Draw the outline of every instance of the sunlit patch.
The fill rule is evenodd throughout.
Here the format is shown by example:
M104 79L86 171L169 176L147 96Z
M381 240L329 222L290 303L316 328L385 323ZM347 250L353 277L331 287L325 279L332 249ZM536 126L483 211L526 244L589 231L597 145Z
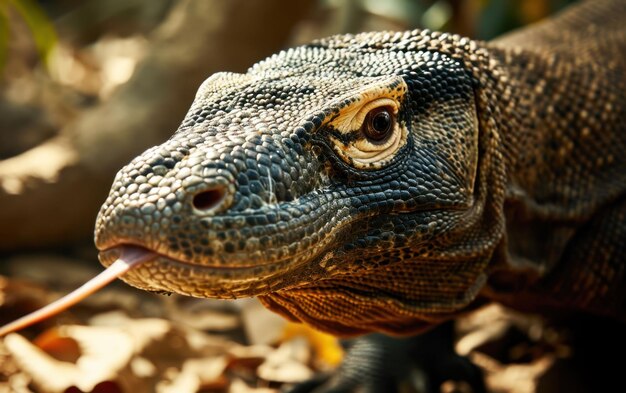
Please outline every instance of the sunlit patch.
M357 168L364 169L375 169L387 165L395 156L402 146L406 144L408 136L408 131L406 127L398 118L399 111L407 89L407 85L401 77L393 77L369 86L365 89L343 100L338 104L339 108L338 113L331 117L325 124L336 133L329 136L335 151L345 162ZM378 130L374 129L377 134L368 131L374 126L369 123L377 121L374 116L383 112L383 121L374 123ZM388 120L388 125L384 122Z

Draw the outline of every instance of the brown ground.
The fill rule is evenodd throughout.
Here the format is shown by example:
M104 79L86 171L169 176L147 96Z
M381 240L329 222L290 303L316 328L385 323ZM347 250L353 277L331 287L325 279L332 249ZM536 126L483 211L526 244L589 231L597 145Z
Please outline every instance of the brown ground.
M215 301L149 294L117 282L55 318L16 334L9 335L0 342L0 392L177 392L271 392L286 384L308 379L316 372L332 369L341 359L341 349L335 339L295 324L289 324L265 310L255 300ZM457 351L470 356L485 372L487 382L491 392L534 393L540 378L570 355L570 349L560 342L559 333L544 327L541 318L518 314L493 304L459 321ZM0 322L4 323L39 307L71 290L100 270L95 259L91 264L79 259L47 254L34 254L9 258L3 261L3 271L11 277L0 276ZM452 391L450 382L441 391Z

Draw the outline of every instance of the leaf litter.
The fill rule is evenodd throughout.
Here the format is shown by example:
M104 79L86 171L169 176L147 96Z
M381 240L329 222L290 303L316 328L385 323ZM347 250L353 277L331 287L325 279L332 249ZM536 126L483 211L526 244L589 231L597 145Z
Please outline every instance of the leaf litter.
M193 393L198 392L269 393L310 378L316 373L331 370L340 363L343 351L335 338L298 324L289 323L267 311L256 300L220 301L194 299L177 296L166 297L135 290L123 284L115 283L72 309L21 332L8 335L0 341L0 392L69 393L94 392L98 393L121 392ZM490 391L498 393L530 393L536 390L538 380L561 358L568 355L567 349L545 339L549 334L539 317L531 318L491 304L458 322L459 338L456 350L470 357L484 372ZM58 277L58 265L85 278L87 272L72 268L72 261L51 259L47 269L38 269L38 274L25 278L0 276L0 320L4 322L38 308L70 290ZM463 391L455 384L443 384L442 391ZM9 270L12 264L26 262L22 258L8 260ZM77 280L68 279L74 286Z

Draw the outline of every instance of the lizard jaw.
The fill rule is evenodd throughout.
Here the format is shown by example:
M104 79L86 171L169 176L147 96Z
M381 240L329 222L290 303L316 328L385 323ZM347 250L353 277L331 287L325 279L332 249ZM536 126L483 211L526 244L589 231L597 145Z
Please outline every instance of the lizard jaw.
M302 268L309 260L310 256L304 254L298 258L293 257L264 264L253 264L231 266L204 264L200 264L188 261L158 252L143 245L124 243L119 243L100 251L99 256L100 262L107 267L119 257L121 250L130 246L156 256L149 261L120 277L125 282L140 289L156 292L167 293L173 292L183 295L204 298L216 298L229 299L262 295L282 289L289 285L288 280L284 280L282 276L284 271L293 271Z

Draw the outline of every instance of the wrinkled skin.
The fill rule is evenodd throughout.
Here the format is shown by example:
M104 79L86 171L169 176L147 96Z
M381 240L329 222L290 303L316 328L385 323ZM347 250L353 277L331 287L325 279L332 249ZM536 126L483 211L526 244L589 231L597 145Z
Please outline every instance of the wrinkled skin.
M337 36L280 53L254 66L245 74L215 74L203 84L180 129L166 143L146 151L119 172L96 223L96 241L103 264L111 264L124 244L138 245L159 253L159 257L124 276L124 280L142 289L218 298L257 296L272 310L340 336L374 331L403 334L421 331L472 307L480 295L525 309L575 309L624 319L626 269L622 259L626 252L626 76L625 52L624 3L605 0L585 3L546 24L488 44L455 36L425 31ZM374 115L385 111L389 124ZM591 33L601 25L603 34Z
M357 39L342 38L286 51L252 67L247 74L215 74L202 85L186 118L171 140L142 154L117 174L110 196L102 208L96 228L96 243L102 251L123 244L136 244L158 252L162 257L123 278L133 285L152 291L172 291L193 296L226 298L263 295L268 307L332 332L347 334L370 330L418 330L468 305L485 280L484 270L500 231L479 231L487 197L475 188L478 160L479 122L476 111L475 89L478 83L466 66L449 55L427 48L437 42L425 33L411 32L394 36L375 36L380 43L424 41L426 49L401 52ZM352 119L360 109L382 97L390 97L397 106L393 124L402 135L392 147L368 160L351 157L349 149L365 137L360 124L348 124L340 119ZM459 240L469 236L481 241L479 249ZM102 253L102 261L107 265L115 256L115 250Z

